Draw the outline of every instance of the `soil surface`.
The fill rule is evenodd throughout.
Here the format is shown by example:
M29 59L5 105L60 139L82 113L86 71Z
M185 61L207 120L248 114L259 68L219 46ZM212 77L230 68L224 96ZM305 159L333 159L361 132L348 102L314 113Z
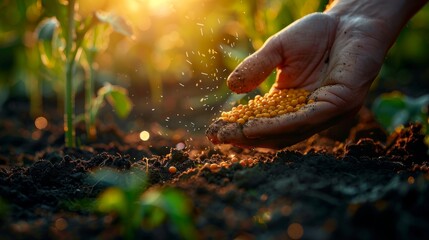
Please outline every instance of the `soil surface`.
M261 149L241 149L229 145L213 146L201 135L193 136L192 144L186 144L188 136L181 130L173 131L168 137L154 136L147 142L140 141L137 133L125 133L112 126L98 126L99 140L89 143L82 142L80 148L65 148L61 124L52 123L44 130L34 129L32 120L28 116L22 115L18 105L7 106L1 111L0 138L0 197L3 203L0 209L0 239L122 239L120 219L114 214L102 214L84 207L82 201L94 201L109 185L88 181L89 176L101 168L111 168L121 172L138 169L147 172L148 190L171 187L180 190L188 199L192 211L190 215L198 239L429 239L429 160L427 147L419 125L410 125L388 136L366 112L361 112L358 118L314 136L305 141L280 151ZM176 239L180 237L174 224L168 220L155 227L142 226L133 233L136 239ZM168 171L172 165L178 170L174 173Z

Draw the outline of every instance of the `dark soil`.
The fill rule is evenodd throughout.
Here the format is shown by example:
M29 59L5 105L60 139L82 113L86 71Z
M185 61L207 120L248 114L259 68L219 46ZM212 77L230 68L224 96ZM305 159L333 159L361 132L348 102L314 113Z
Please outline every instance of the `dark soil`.
M214 147L202 136L192 136L194 141L181 150L174 148L178 142L186 142L187 137L180 129L172 133L170 138L155 136L148 142L138 141L138 133L122 133L115 127L99 126L99 138L96 142L84 143L77 150L64 147L60 124L51 124L45 130L35 130L31 127L33 123L19 115L19 110L10 108L2 111L0 130L0 197L6 204L9 210L0 212L0 239L121 239L119 221L115 215L105 215L91 211L76 203L94 200L107 186L93 183L87 179L95 170L105 167L126 171L133 169L149 170L148 175L149 188L173 187L180 190L189 198L192 208L192 217L199 239L429 239L429 196L428 151L419 125L410 125L388 137L368 114L361 114L360 118L324 132L294 146L278 152L264 149L241 149L227 145ZM176 239L180 237L168 221L155 228L150 229L143 227L135 233L136 239ZM173 174L167 170L174 165L178 171ZM214 163L224 166L214 169L209 166Z

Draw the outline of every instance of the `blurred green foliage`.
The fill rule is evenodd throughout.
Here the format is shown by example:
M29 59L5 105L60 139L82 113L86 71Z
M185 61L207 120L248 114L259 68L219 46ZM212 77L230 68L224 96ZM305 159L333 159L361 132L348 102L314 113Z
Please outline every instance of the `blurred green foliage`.
M169 188L146 190L146 175L143 171L136 169L132 169L126 172L120 172L109 169L103 169L96 172L92 175L92 181L97 184L104 184L110 186L98 196L96 203L96 207L98 211L108 214L114 214L118 216L122 228L122 232L124 239L136 239L136 231L140 228L150 229L158 227L162 224L168 224L177 234L181 239L196 239L196 233L192 218L190 205L188 200L184 194L177 190Z
M428 118L429 95L424 95L417 98L410 97L403 94L399 92L393 92L380 95L374 102L372 109L374 113L377 120L381 123L383 127L391 133L398 127L411 122L417 122L423 124L423 130L425 135L429 135L429 116Z
M429 57L429 4L426 4L408 23L404 28L396 41L390 50L385 61L378 78L373 85L373 89L377 95L381 92L390 92L394 90L398 90L410 96L417 97L427 93L429 89L429 67L428 69Z
M127 88L140 99L150 96L151 104L148 108L153 108L153 104L171 105L166 96L176 93L181 86L186 86L182 94L193 94L195 107L202 106L206 103L220 104L230 92L224 83L228 74L241 60L260 47L267 38L302 16L317 11L322 11L328 1L308 0L257 0L253 1L231 0L127 0L121 1L100 0L96 1L77 1L80 5L79 14L84 16L94 10L110 11L123 16L134 26L134 39L123 38L114 33L108 41L102 41L106 50L94 56L96 86L101 87L106 80ZM54 94L61 95L45 72L40 69L41 63L37 56L39 55L34 38L35 28L45 17L49 16L50 8L42 5L43 0L4 0L0 5L0 10L4 13L0 17L0 104L10 96L23 95L35 88L45 96ZM378 93L396 89L412 95L420 95L428 89L429 68L426 67L429 59L429 6L425 6L407 25L390 51L379 77L373 85L373 92ZM259 87L261 92L267 91L274 79L274 74ZM179 99L173 103L182 104L184 99ZM197 101L203 97L209 99L203 102Z

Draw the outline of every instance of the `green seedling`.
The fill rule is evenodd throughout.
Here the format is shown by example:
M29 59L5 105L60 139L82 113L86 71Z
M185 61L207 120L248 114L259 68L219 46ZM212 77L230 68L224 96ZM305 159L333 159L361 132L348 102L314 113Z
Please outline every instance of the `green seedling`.
M17 0L13 1L2 1L0 4L0 10L3 13L0 17L0 108L9 96L27 94L30 100L30 115L34 117L42 115L42 79L40 77L40 69L41 65L38 50L34 47L35 42L31 36L41 16L38 6L38 0Z
M85 85L86 96L85 105L87 126L88 136L95 137L95 132L90 129L95 129L94 124L93 105L94 77L94 63L96 54L105 49L105 45L107 26L117 32L128 36L132 36L132 30L121 17L108 13L103 13L95 11L91 14L83 16L77 12L78 6L75 0L70 0L67 2L55 0L43 0L42 4L49 18L41 22L37 30L38 39L42 42L40 46L42 60L45 65L57 72L56 76L62 75L65 82L64 87L64 104L65 116L64 120L65 138L66 147L75 147L75 133L73 124L75 119L74 112L74 104L75 86L76 65L81 59L82 52L84 52L89 73L89 77ZM113 102L116 98L112 96Z
M87 128L87 134L90 139L94 139L96 134L95 119L100 109L106 101L112 106L116 114L121 118L126 118L129 114L132 108L132 101L128 96L128 92L125 88L107 83L106 85L99 89L96 97L94 99L91 95L91 101L87 103L88 105L85 114L85 121Z
M429 95L424 95L420 97L416 98L410 97L398 92L392 92L394 93L383 94L378 97L373 103L372 110L377 120L385 129L391 133L398 127L411 122L417 122L422 124L424 133L427 137L429 134L429 117L428 113L429 99Z
M163 223L172 223L172 228L177 231L178 236L184 239L196 239L195 231L190 214L190 209L187 198L180 192L174 189L164 188L166 189L154 189L146 191L146 174L142 171L134 169L126 172L120 172L108 169L103 169L94 173L92 179L98 184L103 183L109 186L105 191L101 193L97 199L96 207L100 212L108 214L114 214L118 216L120 223L123 236L126 239L135 239L136 231L140 228L152 229Z

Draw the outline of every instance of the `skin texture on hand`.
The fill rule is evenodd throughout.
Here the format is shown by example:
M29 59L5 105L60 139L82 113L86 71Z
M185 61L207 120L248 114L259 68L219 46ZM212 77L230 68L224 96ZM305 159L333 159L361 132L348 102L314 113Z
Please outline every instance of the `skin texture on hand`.
M308 104L298 111L271 118L261 118L250 120L243 125L218 121L214 122L207 131L208 138L214 143L228 143L243 147L264 147L278 149L294 144L334 124L339 120L352 116L361 108L371 84L379 72L386 54L404 23L393 24L386 19L369 14L345 14L335 8L331 11L311 14L293 23L269 39L262 48L244 60L230 75L227 82L230 89L237 93L244 93L255 89L273 70L277 68L277 80L270 91L293 88L303 88L312 92L309 98L315 100L313 104Z

